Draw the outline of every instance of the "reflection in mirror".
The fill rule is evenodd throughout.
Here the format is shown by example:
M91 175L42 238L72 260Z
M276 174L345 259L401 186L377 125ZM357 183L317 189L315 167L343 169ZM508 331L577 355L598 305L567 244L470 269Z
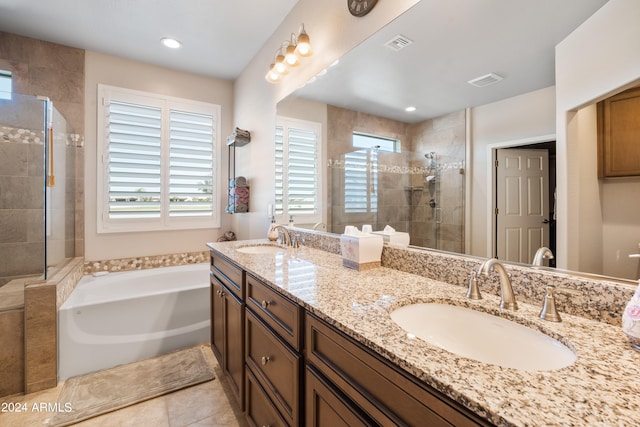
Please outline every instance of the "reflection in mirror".
M331 208L328 216L328 230L340 234L347 225L372 225L374 230L383 230L387 225L396 230L409 233L411 245L460 252L464 252L464 173L465 135L464 112L450 114L442 118L413 124L408 124L363 113L358 113L338 107L327 106L327 127L328 139L332 142L328 147ZM373 145L369 148L360 148L357 139L361 132L389 141L398 141L397 146Z
M522 16L505 11L500 20L492 20L489 10L479 10L475 3L456 0L437 11L430 9L430 2L422 1L348 54L313 84L303 87L278 104L278 113L322 123L325 149L323 161L328 167L325 175L327 208L323 219L329 232L341 233L346 225L372 224L373 228L382 229L386 225L410 233L412 245L488 257L494 254L482 253L488 239L495 238L489 230L475 238L482 223L465 224L465 220L491 215L496 206L492 205L494 187L490 186L491 164L488 146L505 143L507 139L483 140L481 147L475 146L477 136L470 131L478 120L473 111L493 102L545 88L553 88L553 47L604 4L606 0L573 1L559 6L556 2L534 4L523 22ZM637 241L634 247L605 251L616 246L603 237L611 228L602 217L587 233L598 231L601 240L592 240L590 235L584 237L595 245L604 240L597 263L592 259L579 269L592 274L635 279L640 272L640 259L630 266L626 252L637 250ZM500 62L502 68L515 65L501 83L470 92L463 76L471 78L481 74L490 56L495 60L508 55L510 62ZM515 52L506 41L492 55L482 49L496 45L489 42L486 26L494 28L496 34L501 34L500 26L508 21L510 26L521 25L523 30L512 38L523 37ZM367 212L354 211L348 206L349 196L345 182L349 177L347 166L351 164L349 174L359 166L362 190L368 192ZM400 152L353 147L354 132L400 140ZM521 50L522 45L539 43L542 36L537 30L527 36L525 28L550 28L548 19L554 19L554 32L539 49ZM589 178L589 200L599 200L608 196L597 189L613 186L613 182L598 182L595 169ZM391 53L383 44L397 33L410 38L413 43L400 52ZM465 3L474 20L468 21L452 10L461 1ZM448 37L449 25L465 23L464 37ZM611 209L598 203L581 212L594 216L601 210L605 215ZM553 141L550 131L533 139L524 130L522 141ZM623 268L611 268L615 254L627 265ZM469 34L482 35L482 47L469 41ZM535 107L553 111L553 101L538 104L536 99ZM554 203L552 197L555 183L551 181L548 192L550 208ZM509 130L529 124L525 123L503 123ZM640 183L637 178L615 187L629 187ZM403 110L409 104L417 105L417 111L409 114ZM594 123L592 136L594 156L596 149L596 128ZM471 206L470 200L484 200L484 206ZM549 66L542 66L547 57L534 52L548 52ZM423 43L433 38L438 33L439 44ZM434 152L435 165L425 156ZM549 220L553 228L553 209L549 209ZM503 126L499 120L484 126ZM552 246L554 232L552 228L548 245ZM487 158L485 169L477 160ZM376 177L378 185L365 184ZM553 8L553 13L544 12L545 7ZM469 236L472 232L474 240L470 246ZM524 68L532 74L520 74ZM497 130L491 136L503 136ZM532 258L521 262L530 265ZM562 15L557 8L566 8ZM592 144L583 140L581 146ZM558 164L558 171L566 165ZM567 248L579 252L581 248Z

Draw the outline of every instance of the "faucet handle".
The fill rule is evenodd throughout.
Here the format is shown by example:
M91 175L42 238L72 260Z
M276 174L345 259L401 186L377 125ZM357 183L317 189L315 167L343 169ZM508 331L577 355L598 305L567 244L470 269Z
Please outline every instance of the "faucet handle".
M561 293L573 295L581 295L581 292L572 289L560 287L558 288L551 286L547 286L542 308L539 316L541 319L553 322L561 322L562 320L558 311L557 310L555 302L555 293Z
M477 275L476 271L471 271L470 275L469 286L466 295L467 299L477 300L482 299L478 284Z

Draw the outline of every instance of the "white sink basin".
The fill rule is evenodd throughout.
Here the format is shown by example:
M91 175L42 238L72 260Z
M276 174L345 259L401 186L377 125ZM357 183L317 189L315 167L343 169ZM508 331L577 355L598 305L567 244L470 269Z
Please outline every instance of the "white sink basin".
M250 254L271 254L284 253L286 249L280 246L272 245L246 245L248 246L243 246L236 249L239 252Z
M420 303L403 306L391 312L391 318L410 334L460 356L491 364L528 371L546 371L560 369L574 363L576 356L568 347L545 334L512 321L486 313L458 306L435 303Z

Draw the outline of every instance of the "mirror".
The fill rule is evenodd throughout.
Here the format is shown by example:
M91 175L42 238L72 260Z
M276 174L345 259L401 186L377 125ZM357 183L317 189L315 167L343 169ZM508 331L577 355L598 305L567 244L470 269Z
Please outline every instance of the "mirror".
M604 4L607 0L573 1L562 5L566 13L559 13L557 3L527 5L526 14L520 9L524 6L501 2L503 13L498 16L471 1L460 0L436 7L432 1L422 1L350 52L324 74L293 93L278 104L278 115L322 122L327 170L327 207L326 222L330 232L341 233L346 225L372 224L375 230L389 225L412 236L412 245L486 257L492 252L485 246L469 246L469 217L491 210L490 159L485 150L473 152L476 158L487 157L482 171L475 163L472 171L468 110L515 96L546 90L554 85L554 46ZM372 173L377 173L378 187L368 186L369 195L380 195L376 212L346 212L345 168L359 159L365 165L361 171L363 180L372 180ZM352 147L353 133L359 133L401 140L399 152ZM466 83L474 78L495 72L503 81L480 89ZM614 275L623 279L635 279L636 269L627 276ZM549 34L541 35L538 28L554 28ZM513 33L509 40L503 40L500 34ZM458 34L451 31L457 26L465 29ZM417 108L412 112L404 111L409 105ZM477 205L477 199L484 199L485 205ZM498 64L487 70L486 63ZM477 197L469 197L474 187ZM472 40L469 34L480 35ZM589 271L599 275L603 271ZM549 19L558 19L551 25Z

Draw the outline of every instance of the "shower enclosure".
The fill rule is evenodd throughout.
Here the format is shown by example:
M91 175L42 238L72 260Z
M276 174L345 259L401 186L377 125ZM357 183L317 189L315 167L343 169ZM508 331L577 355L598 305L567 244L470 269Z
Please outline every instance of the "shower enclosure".
M75 141L77 136L49 99L12 93L10 99L0 99L0 292L7 291L9 287L24 287L25 282L45 279L75 256Z
M398 231L409 232L411 245L464 253L464 158L455 152L436 153L394 152L384 151L373 148L351 151L329 161L332 198L330 217L330 230L335 233L342 233L346 225L355 225L361 228L363 224L371 224L374 230L381 230L388 225Z

